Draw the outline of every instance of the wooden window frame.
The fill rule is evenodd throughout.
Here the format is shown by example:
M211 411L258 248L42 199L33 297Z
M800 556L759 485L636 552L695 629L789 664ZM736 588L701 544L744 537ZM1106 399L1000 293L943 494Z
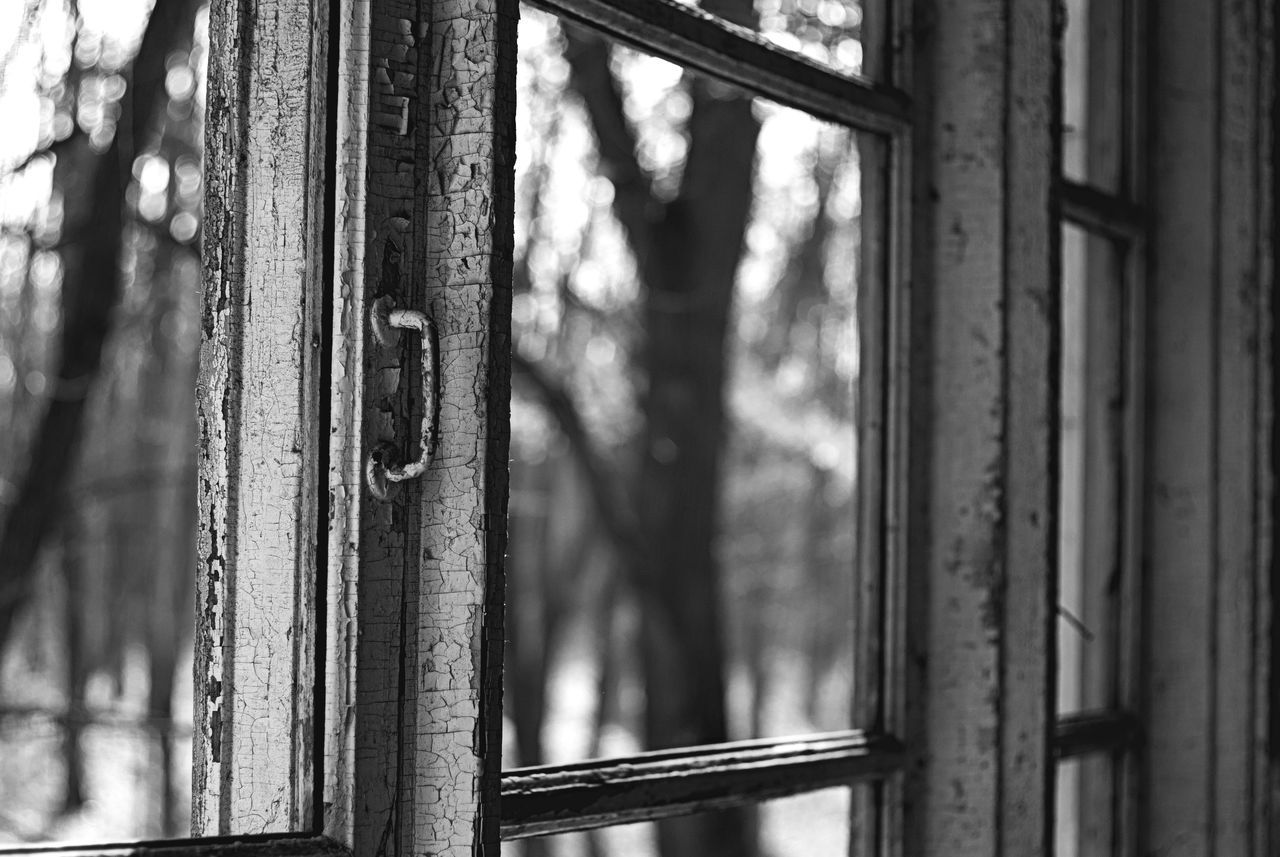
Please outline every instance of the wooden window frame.
M1274 390L1275 10L1269 3L1204 6L1185 0L1156 3L1130 0L1122 76L1128 79L1119 125L1103 129L1126 162L1114 192L1058 176L1058 218L1128 248L1123 269L1125 423L1122 454L1127 488L1115 508L1094 510L1120 521L1122 584L1117 595L1110 707L1073 716L1074 721L1111 719L1112 740L1076 756L1111 759L1110 830L1093 830L1081 853L1268 854L1274 850L1275 772L1264 748L1274 745L1276 732L1265 725L1274 710L1273 636Z
M637 46L825 117L890 135L888 285L863 337L873 401L860 557L873 667L856 703L873 730L667 752L499 775L509 356L516 0L434 0L417 22L414 3L385 0L231 0L211 12L209 107L224 119L207 123L206 296L199 396L202 437L196 804L201 840L21 850L30 853L335 857L386 852L497 853L501 837L653 818L863 780L878 783L854 821L855 846L880 855L1051 853L1053 759L1140 745L1144 783L1185 774L1230 785L1229 797L1192 807L1193 787L1143 794L1138 839L1169 826L1232 853L1266 854L1273 773L1260 747L1268 746L1269 641L1270 477L1234 482L1230 474L1270 472L1270 276L1272 63L1270 7L1246 4L1213 18L1218 80L1247 79L1244 93L1177 74L1151 85L1154 193L1148 211L1055 180L1054 4L1032 1L887 0L894 57L881 85L849 82L767 46L758 38L667 0L543 0L542 5L626 37ZM1197 617L1215 648L1182 674L1175 628L1146 622L1137 712L1090 712L1053 722L1056 465L1055 196L1063 213L1107 235L1132 235L1149 224L1154 289L1146 317L1150 456L1143 489L1193 479L1197 447L1180 406L1214 422L1214 502L1253 510L1249 523L1194 513L1223 560L1206 608L1179 590L1202 568L1165 545L1186 512L1172 497L1143 509L1141 613L1167 608ZM414 345L378 346L367 324L376 297L433 312L441 331L441 445L422 485L408 484L391 504L372 503L365 487L367 455L390 437L416 436L422 363ZM1191 273L1172 270L1185 203L1220 200L1226 188L1252 203L1214 231L1213 282L1244 284L1213 302L1215 331L1190 356L1178 353L1176 300L1206 301ZM1157 63L1198 38L1202 3L1171 0L1152 24ZM1233 120L1222 137L1203 138L1182 86ZM1203 375L1221 405L1162 400L1187 371ZM1177 710L1167 689L1211 682L1216 692L1191 713ZM1191 166L1208 156L1223 186L1207 187ZM1206 723L1216 743L1179 750ZM1244 666L1222 675L1222 658L1235 655Z
M885 476L890 415L887 360L890 350L889 302L899 300L900 288L881 287L861 292L859 400L872 415L860 424L859 528L870 535L859 548L857 575L862 608L857 620L855 717L872 728L785 739L751 740L646 753L634 757L505 771L503 776L502 838L519 838L658 819L710 809L752 805L765 799L858 782L882 785L904 766L901 740L893 734L887 702L897 693L888 679L898 647L887 638L891 628L883 544ZM880 80L841 75L774 46L758 34L673 0L533 0L533 4L640 50L829 121L882 136L890 163L881 165L891 212L884 212L889 250L873 262L875 282L896 283L906 279L906 190L909 186L911 103L905 92L891 83L902 76L901 67L886 69ZM880 815L881 795L855 810ZM864 53L867 63L885 62L869 50ZM873 823L860 833L871 837L879 827ZM896 15L907 4L892 3Z

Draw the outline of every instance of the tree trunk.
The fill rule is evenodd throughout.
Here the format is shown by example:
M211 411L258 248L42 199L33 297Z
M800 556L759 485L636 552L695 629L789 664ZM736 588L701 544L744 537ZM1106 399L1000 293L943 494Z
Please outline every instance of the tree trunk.
M635 498L640 520L640 547L627 557L629 576L645 606L641 644L646 702L644 725L646 744L656 749L726 741L725 660L715 539L720 513L720 474L726 435L725 403L726 349L736 276L753 198L753 175L758 128L750 98L721 84L694 77L690 87L689 150L679 195L665 205L653 195L652 179L637 161L634 132L624 114L622 92L610 73L608 43L569 27L565 32L571 84L582 98L595 134L601 171L614 185L613 209L634 254L641 288L644 326L639 367L645 379L637 401L643 424ZM746 856L756 851L751 813L727 811L658 822L659 843L663 857ZM702 8L746 26L753 25L752 4L743 0L707 0Z
M82 527L78 513L72 511L66 515L62 530L62 547L61 566L64 578L64 637L66 661L67 699L62 751L65 771L62 814L71 814L81 809L85 802L85 760L82 745L83 728L86 722L86 688L89 671L86 664L83 626L84 580Z
M6 573L0 584L0 648L5 644L15 618L29 598L38 550L57 522L60 500L68 482L84 422L86 397L99 370L113 310L120 293L124 190L130 178L129 167L151 128L152 116L167 103L165 59L175 42L192 32L198 0L172 0L157 5L147 24L131 74L117 130L105 152L94 153L85 134L78 131L61 145L54 172L54 187L67 190L88 188L89 192L65 192L65 220L62 253L64 273L61 297L63 322L58 377L51 382L52 394L29 457L30 463L9 508L0 508L0 566Z
M695 79L692 88L691 142L683 189L654 233L656 278L644 283L646 339L643 357L647 385L639 400L644 423L639 489L642 528L650 553L645 573L663 599L669 623L646 622L643 637L647 740L651 748L666 748L726 741L724 636L720 606L720 574L713 544L720 517L721 470L726 434L725 402L726 346L736 276L752 199L752 176L758 127L748 97L722 95L723 87ZM755 843L741 813L720 812L659 823L659 839L664 857L751 854Z

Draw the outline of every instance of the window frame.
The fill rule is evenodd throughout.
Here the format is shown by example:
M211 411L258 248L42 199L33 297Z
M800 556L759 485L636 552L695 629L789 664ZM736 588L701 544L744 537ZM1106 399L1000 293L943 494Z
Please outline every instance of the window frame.
M889 398L886 363L889 352L889 307L900 290L886 284L905 276L907 166L910 148L910 100L900 88L863 77L844 76L772 45L756 33L671 0L533 0L533 4L649 54L712 76L753 93L857 130L882 135L890 163L881 166L890 212L886 213L887 251L874 263L878 287L860 291L859 300L872 304L860 319L861 362L858 400L868 404L860 425L859 529L868 536L860 541L857 572L862 607L857 624L856 656L860 667L855 702L858 719L873 727L823 735L743 741L646 753L635 757L503 771L503 836L509 838L560 833L691 813L704 809L754 805L764 799L860 782L879 785L903 765L900 740L888 729L888 702L895 694L888 681L889 661L900 647L887 640L890 580L882 554L884 522L883 503ZM880 815L883 796L873 795L873 804L855 810ZM768 771L753 771L762 754L770 758ZM553 794L578 808L571 813L556 805ZM643 778L628 776L636 767L650 772Z
M1147 180L1142 161L1147 144L1148 26L1151 12L1141 0L1123 0L1106 12L1121 22L1116 33L1108 16L1086 18L1083 65L1085 132L1081 144L1086 161L1102 160L1115 185L1109 189L1092 181L1093 163L1085 176L1070 178L1062 145L1055 168L1057 203L1054 227L1059 237L1066 226L1078 229L1086 243L1081 279L1083 311L1082 425L1080 571L1083 591L1100 571L1118 576L1118 584L1101 595L1096 589L1084 604L1094 623L1103 620L1093 639L1109 649L1092 657L1082 645L1078 676L1082 695L1096 697L1066 718L1111 724L1105 745L1062 757L1085 764L1075 779L1079 847L1086 853L1137 854L1140 785L1136 764L1142 741L1137 655L1142 639L1144 465L1143 426L1146 396L1145 326L1147 250L1152 222L1145 205ZM1117 366L1103 366L1101 372L1117 387L1098 387L1094 373L1100 361L1089 355L1108 343L1099 329L1112 325L1118 333ZM1067 59L1063 50L1059 121L1066 130ZM1119 259L1115 266L1094 257L1098 249ZM1059 255L1059 278L1067 277L1066 263ZM1105 415L1119 408L1112 424ZM1108 51L1108 38L1118 47Z
M1205 11L1193 0L1171 0L1152 21L1153 66L1170 79L1150 81L1153 201L1146 211L1058 181L1053 137L1055 25L1053 3L1014 0L985 4L890 0L891 87L849 86L666 0L542 0L541 5L587 17L681 36L636 44L715 74L778 63L771 78L739 82L819 115L893 117L887 328L871 335L882 375L878 542L859 562L883 575L878 679L863 703L882 715L883 731L652 754L631 761L675 780L702 765L688 794L664 797L625 785L609 811L637 818L740 803L869 776L881 783L853 829L868 854L1050 854L1054 759L1138 745L1141 782L1131 844L1173 829L1229 853L1267 854L1273 786L1270 667L1273 457L1272 326L1274 13L1266 3ZM228 111L227 123L209 122L205 343L202 355L202 634L197 731L205 737L203 828L230 836L122 845L5 849L13 853L332 856L382 851L389 835L405 850L498 853L500 836L543 817L519 808L532 794L557 813L556 788L575 788L623 759L502 775L513 813L499 817L503 552L516 0L432 2L430 22L411 22L391 0L233 0L211 14L210 103ZM1238 519L1197 512L1192 525L1223 551L1206 606L1179 591L1204 568L1161 547L1185 511L1159 497L1142 510L1141 642L1135 644L1137 712L1086 712L1053 722L1057 379L1056 209L1110 235L1150 225L1150 296L1141 387L1152 414L1139 433L1154 449L1141 492L1186 476L1206 450L1217 464L1207 487L1216 509L1249 511ZM453 326L441 331L446 377L467 381L444 391L472 406L458 425L480 451L468 517L442 520L430 505L461 471L446 442L426 490L411 485L390 508L366 502L364 460L380 433L413 423L416 348L381 353L365 327L373 297L386 277ZM1204 297L1191 273L1174 271L1178 201L1202 202L1200 225L1225 197L1249 200L1231 223L1213 227L1215 297ZM228 794L238 772L210 764L244 734L289 748L287 760L243 758L276 786L237 808ZM225 618L268 593L280 601L266 613L289 617L287 646L269 653L269 680L234 665L258 665L252 630ZM1149 618L1167 605L1195 616L1213 650L1179 663L1179 628ZM1177 300L1200 300L1213 317L1179 364ZM1202 36L1204 14L1213 19L1214 79L1169 58ZM1196 372L1220 399L1173 406L1159 398ZM282 808L286 831L262 835L235 828L234 818ZM1180 711L1158 684L1213 687L1194 712ZM431 653L469 667L457 686L432 686ZM275 373L272 401L237 367L250 356ZM1194 113L1208 103L1231 120L1222 136L1205 135ZM248 500L284 492L283 518L254 519ZM421 557L447 555L471 570L445 591L440 568ZM1194 807L1206 784L1229 784L1231 800ZM1182 426L1188 413L1213 427L1213 448ZM396 71L421 53L435 56L430 72ZM1197 735L1207 725L1224 757L1210 757ZM1194 164L1212 163L1222 184L1205 186ZM289 705L253 709L261 693ZM300 442L268 425L283 416ZM1188 783L1158 789L1182 772Z

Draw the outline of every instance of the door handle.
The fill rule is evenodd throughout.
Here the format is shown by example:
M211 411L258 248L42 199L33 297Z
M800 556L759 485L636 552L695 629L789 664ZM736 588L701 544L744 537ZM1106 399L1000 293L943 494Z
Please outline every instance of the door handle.
M386 348L397 344L402 331L417 331L421 342L423 412L419 454L416 460L403 464L398 462L398 448L391 441L381 441L366 455L365 478L371 493L380 500L388 500L394 484L418 477L427 470L437 445L439 413L439 372L438 333L434 319L426 313L416 310L395 308L391 296L382 296L375 301L370 310L370 326L376 340Z

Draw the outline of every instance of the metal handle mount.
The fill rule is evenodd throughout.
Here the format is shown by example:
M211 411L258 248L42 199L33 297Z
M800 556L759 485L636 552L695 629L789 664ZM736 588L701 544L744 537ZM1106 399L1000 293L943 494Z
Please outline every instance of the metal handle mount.
M438 334L435 321L422 311L395 308L389 295L375 300L370 310L370 325L375 339L386 348L398 344L400 331L407 330L418 331L421 341L423 413L419 457L408 464L399 464L397 447L389 441L381 441L368 454L365 464L365 478L371 492L377 499L386 500L390 496L393 484L418 477L426 471L437 445L439 410L438 379Z

